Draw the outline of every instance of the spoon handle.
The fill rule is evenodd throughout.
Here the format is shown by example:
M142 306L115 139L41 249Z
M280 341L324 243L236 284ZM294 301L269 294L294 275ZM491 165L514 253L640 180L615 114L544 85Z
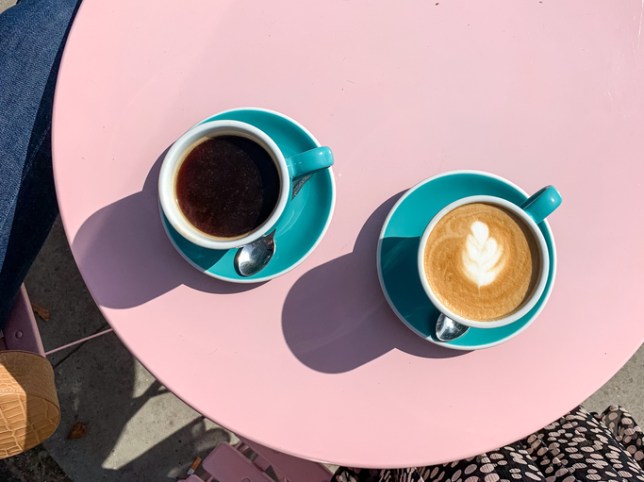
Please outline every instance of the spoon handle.
M296 197L298 195L302 188L310 178L311 178L312 174L308 174L301 177L294 181L293 185L292 194L292 199Z

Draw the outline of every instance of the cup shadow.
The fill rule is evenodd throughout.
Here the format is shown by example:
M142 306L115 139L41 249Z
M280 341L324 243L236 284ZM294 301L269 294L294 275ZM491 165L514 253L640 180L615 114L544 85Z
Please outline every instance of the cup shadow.
M286 342L294 355L308 367L323 373L342 373L358 368L394 349L400 350L412 355L427 358L445 358L461 356L469 352L451 350L428 342L404 326L388 305L379 284L376 263L376 256L379 234L388 213L403 193L399 192L383 203L371 214L358 235L352 253L336 258L305 273L292 287L285 300L282 315L282 327Z
M118 309L131 308L148 302L181 285L185 285L200 291L216 294L229 294L242 292L255 288L261 284L237 284L225 282L205 275L189 265L173 247L163 228L159 212L157 179L164 156L165 150L149 171L141 191L119 200L96 211L81 226L72 243L76 257L82 267L83 275L88 286L100 286L100 290L93 290L92 294L96 302L101 306Z

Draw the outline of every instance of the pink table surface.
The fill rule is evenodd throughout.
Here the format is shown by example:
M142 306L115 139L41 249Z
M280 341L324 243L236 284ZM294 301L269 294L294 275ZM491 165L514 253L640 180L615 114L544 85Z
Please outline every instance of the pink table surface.
M128 348L160 381L199 412L244 436L281 451L312 459L358 466L406 466L437 463L468 456L511 442L549 423L593 393L619 369L644 341L644 226L641 207L644 184L644 50L642 1L446 1L370 2L281 0L269 2L211 0L115 2L84 0L64 54L54 111L54 169L63 222L75 259L98 306ZM452 169L479 169L497 173L532 191L552 182L563 192L564 204L550 219L560 257L554 292L543 314L527 331L502 346L466 354L432 346L405 328L387 306L376 277L375 252L381 223L398 195L424 178ZM336 153L337 206L330 230L315 252L291 273L259 286L237 286L208 278L187 265L168 242L159 221L155 186L161 153L188 127L212 113L242 105L279 110L300 121Z

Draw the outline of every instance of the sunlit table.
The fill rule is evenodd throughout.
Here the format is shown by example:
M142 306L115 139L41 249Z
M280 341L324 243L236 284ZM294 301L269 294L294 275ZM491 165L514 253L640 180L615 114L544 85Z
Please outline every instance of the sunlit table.
M311 459L357 466L406 466L437 463L470 456L526 436L574 407L606 382L644 341L644 225L641 210L644 175L644 48L641 1L493 2L327 2L211 0L115 2L84 0L64 52L54 109L54 169L62 219L77 264L98 306L126 346L165 385L193 408L238 434L284 452ZM552 182L563 193L564 203L549 221L557 243L558 271L550 303L529 329L507 343L483 351L459 352L432 345L405 328L387 305L377 279L375 259L378 235L387 213L401 193L423 179L451 169L478 169L502 175L530 192ZM163 151L188 127L215 112L243 105L278 110L298 120L334 151L337 201L331 227L314 253L289 274L258 286L228 284L199 274L176 253L162 229L156 197L156 178Z

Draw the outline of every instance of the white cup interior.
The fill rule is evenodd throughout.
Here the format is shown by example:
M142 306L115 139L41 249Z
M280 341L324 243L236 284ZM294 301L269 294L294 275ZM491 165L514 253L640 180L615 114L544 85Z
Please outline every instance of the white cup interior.
M515 204L498 197L481 195L463 198L448 205L434 216L426 228L421 239L417 258L419 274L423 288L433 305L441 312L451 319L467 326L479 328L494 328L507 325L518 320L524 316L536 305L544 290L546 285L550 268L548 248L544 237L536 223L525 211ZM429 237L434 228L443 217L458 207L474 203L485 203L499 206L518 216L530 230L538 247L540 258L540 270L537 282L530 296L519 309L505 317L496 320L488 321L475 320L462 317L445 306L434 293L425 273L424 258L425 248Z
M161 208L169 222L178 233L194 244L211 249L232 249L253 242L267 233L275 224L283 212L288 200L291 182L285 159L279 148L268 135L256 127L246 123L235 121L221 120L207 122L193 127L180 137L169 149L163 161L160 171L158 189ZM280 182L280 190L277 203L272 212L265 222L248 234L232 238L217 237L206 233L193 226L184 215L179 206L176 193L176 181L179 168L189 152L204 139L216 137L230 135L247 138L255 142L267 151L275 163L278 171Z

